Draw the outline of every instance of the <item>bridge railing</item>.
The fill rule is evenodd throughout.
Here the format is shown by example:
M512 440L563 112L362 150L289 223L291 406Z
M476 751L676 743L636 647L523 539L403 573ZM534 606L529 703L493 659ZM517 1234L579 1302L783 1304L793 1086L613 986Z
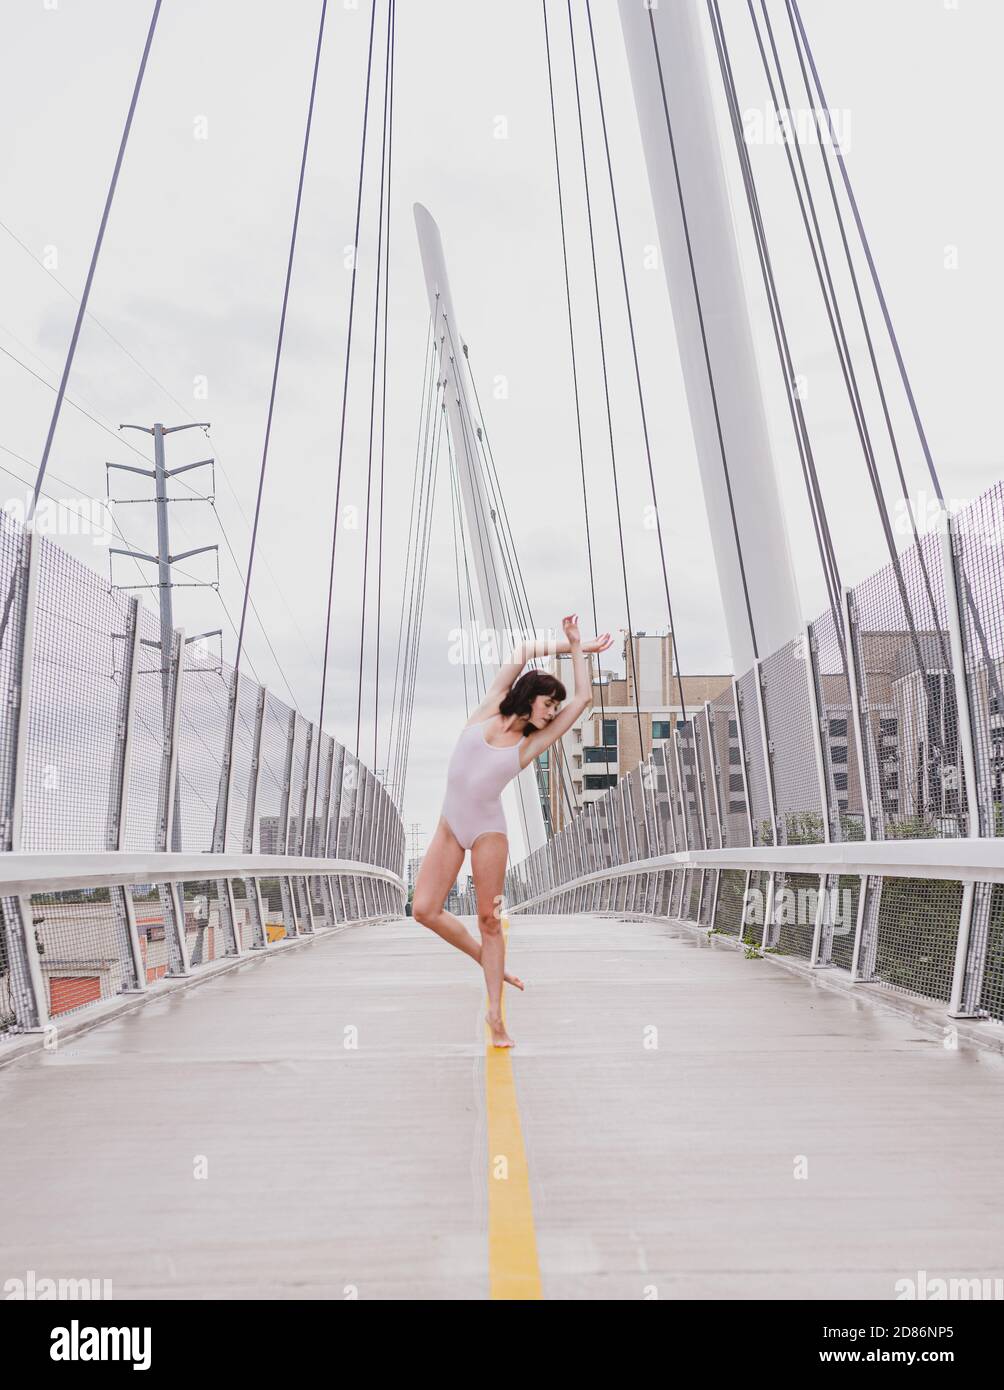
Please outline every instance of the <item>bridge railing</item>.
M944 1003L950 1016L1004 1018L1004 484L1000 484L938 525L889 565L844 594L839 609L828 611L683 721L634 769L593 799L550 842L507 871L504 901L509 911L643 913L693 922L768 950ZM468 893L460 910L476 910Z
M42 535L24 529L0 512L0 613L6 612L0 646L0 1036L48 1027L53 1019L148 986L161 977L185 975L214 959L271 948L298 935L404 912L404 832L398 809L378 778L347 749L269 691L222 663L203 640L186 641L181 629L162 634L158 617Z

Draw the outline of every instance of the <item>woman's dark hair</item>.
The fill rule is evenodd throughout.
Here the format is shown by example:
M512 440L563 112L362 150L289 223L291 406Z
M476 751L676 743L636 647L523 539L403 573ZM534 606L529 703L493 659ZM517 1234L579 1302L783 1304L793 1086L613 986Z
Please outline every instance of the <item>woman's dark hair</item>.
M514 683L499 704L499 713L505 716L513 715L528 718L531 712L534 700L541 695L549 696L562 701L567 697L564 684L551 674L534 669L523 673Z

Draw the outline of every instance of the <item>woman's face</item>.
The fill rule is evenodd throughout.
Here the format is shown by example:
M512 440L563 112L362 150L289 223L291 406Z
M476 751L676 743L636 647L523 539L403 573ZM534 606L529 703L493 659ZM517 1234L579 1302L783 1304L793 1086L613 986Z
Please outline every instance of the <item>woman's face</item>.
M542 728L549 724L560 709L561 703L555 696L541 694L534 699L528 721L537 728Z

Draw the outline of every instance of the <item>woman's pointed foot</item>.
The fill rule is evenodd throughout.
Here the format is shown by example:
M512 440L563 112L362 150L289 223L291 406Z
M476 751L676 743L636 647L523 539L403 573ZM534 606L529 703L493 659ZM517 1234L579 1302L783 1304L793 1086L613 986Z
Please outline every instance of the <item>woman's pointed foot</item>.
M492 1037L492 1044L496 1047L514 1047L516 1042L507 1034L501 1015L494 1016L490 1013L486 1013L485 1019L488 1024Z
M511 973L505 972L504 977L505 982L523 991L525 987L521 979L517 976Z

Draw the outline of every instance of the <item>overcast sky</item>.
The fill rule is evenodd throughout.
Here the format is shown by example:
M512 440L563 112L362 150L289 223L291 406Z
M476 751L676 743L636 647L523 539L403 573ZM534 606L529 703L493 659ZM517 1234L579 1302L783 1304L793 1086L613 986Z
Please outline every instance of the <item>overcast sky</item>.
M217 456L217 513L243 565L246 559L320 0L165 0L89 306L95 319L84 325L68 395L100 424L66 404L51 457L46 490L60 498L105 497L105 460L141 463L116 433L119 422L210 420L212 446L195 430L172 437L169 464ZM389 714L428 310L411 209L421 200L440 223L458 317L471 354L535 618L547 626L574 609L592 629L541 11L538 0L403 0L398 4L393 168L381 727ZM1004 308L996 66L1004 37L1004 7L991 0L803 0L802 11L830 103L838 112L851 176L947 495L972 497L1002 475L998 416ZM77 304L36 261L80 295L152 7L137 0L6 0L0 60L3 111L0 354L0 494L12 503L33 481ZM282 670L253 623L247 641L248 669L313 718L317 713L350 281L342 254L352 241L370 8L330 4L253 593ZM657 239L615 3L595 0L593 11L683 670L727 671L729 660L664 279L644 258ZM845 583L859 580L885 561L870 493L778 144L752 148L799 368L808 381L807 411ZM650 497L582 3L574 6L633 620L637 629L665 628L667 618L654 532L642 524ZM626 626L588 255L565 5L549 4L601 630ZM464 717L462 670L447 658L457 611L448 493L439 487L404 818L432 834L442 797L445 763ZM814 617L826 604L732 145L725 154L804 616ZM341 503L364 505L379 124L369 146ZM363 530L339 533L329 730L354 748ZM220 589L179 589L175 620L192 632L223 625L228 660L242 593L237 571L221 542ZM743 0L722 3L744 112L765 111L767 98ZM208 505L184 502L171 512L175 551L223 539ZM152 507L127 506L116 515L131 544L152 546ZM92 538L66 536L62 542L107 577L107 551ZM367 657L361 756L372 763L372 654ZM919 448L911 441L906 458L911 488L926 486ZM382 64L376 57L371 118L378 123ZM215 577L212 559L185 564L192 577ZM118 495L136 497L141 480L118 475ZM380 6L375 47L381 55L386 6ZM139 578L116 560L117 583ZM145 435L127 436L149 458Z

